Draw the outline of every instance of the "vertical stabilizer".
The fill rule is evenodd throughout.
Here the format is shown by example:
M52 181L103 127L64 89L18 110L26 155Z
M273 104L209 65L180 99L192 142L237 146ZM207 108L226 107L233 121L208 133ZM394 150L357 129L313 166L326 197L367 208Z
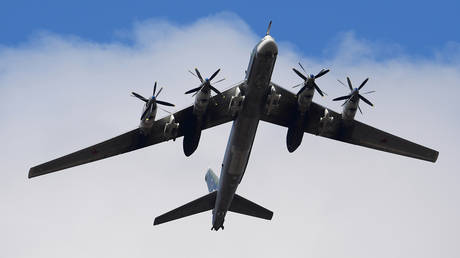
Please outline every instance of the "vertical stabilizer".
M212 169L209 168L205 176L205 181L206 181L209 192L212 192L218 190L218 187L219 179L212 170Z

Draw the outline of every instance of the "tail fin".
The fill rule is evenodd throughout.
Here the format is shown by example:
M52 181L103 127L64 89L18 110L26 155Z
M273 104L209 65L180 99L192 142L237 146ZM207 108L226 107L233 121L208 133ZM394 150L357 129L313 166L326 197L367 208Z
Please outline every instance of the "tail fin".
M204 196L186 204L171 211L159 216L154 219L154 225L156 225L185 217L210 210L214 208L217 192L215 191Z
M175 209L155 218L154 225L160 224L185 217L210 210L214 209L217 196L219 178L214 173L210 168L205 175L205 180L210 193ZM235 194L229 209L229 211L259 218L271 220L273 212L236 194Z
M235 194L232 202L230 206L229 211L255 217L264 219L269 220L271 220L273 216L273 212L261 206L246 199L242 197L237 194Z
M209 168L205 176L205 181L206 181L209 192L212 192L218 190L218 185L219 179L212 170L212 169Z

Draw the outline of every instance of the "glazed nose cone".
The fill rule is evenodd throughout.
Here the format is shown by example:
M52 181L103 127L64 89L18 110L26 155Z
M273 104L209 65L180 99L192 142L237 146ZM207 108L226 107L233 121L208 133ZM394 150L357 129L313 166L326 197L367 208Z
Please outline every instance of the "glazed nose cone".
M257 48L257 52L258 54L267 55L277 55L278 50L277 45L274 39L269 35L268 35L263 38L263 39L259 44Z

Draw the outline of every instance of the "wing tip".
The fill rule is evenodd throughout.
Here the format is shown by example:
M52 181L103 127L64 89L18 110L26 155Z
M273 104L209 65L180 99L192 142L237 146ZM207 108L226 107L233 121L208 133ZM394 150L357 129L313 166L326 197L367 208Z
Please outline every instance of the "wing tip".
M29 179L40 176L45 175L49 173L54 172L52 171L46 170L40 167L41 166L37 166L29 169L28 178Z
M274 217L273 216L274 214L271 210L269 214L269 216L265 219L270 220Z
M163 219L162 220L162 216L159 216L155 218L153 224L153 226L156 226L164 223L166 222L168 222Z
M439 152L438 151L434 151L432 158L430 161L434 163L437 161L439 154Z
M35 171L34 167L33 167L29 169L28 178L29 179L30 179L36 176L34 171Z

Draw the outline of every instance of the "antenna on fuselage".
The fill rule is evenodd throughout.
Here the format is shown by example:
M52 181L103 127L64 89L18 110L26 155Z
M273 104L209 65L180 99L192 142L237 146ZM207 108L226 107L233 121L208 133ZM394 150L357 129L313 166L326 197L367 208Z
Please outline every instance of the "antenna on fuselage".
M272 21L270 21L268 27L266 34L267 35L271 34L270 33L271 25L272 25Z

